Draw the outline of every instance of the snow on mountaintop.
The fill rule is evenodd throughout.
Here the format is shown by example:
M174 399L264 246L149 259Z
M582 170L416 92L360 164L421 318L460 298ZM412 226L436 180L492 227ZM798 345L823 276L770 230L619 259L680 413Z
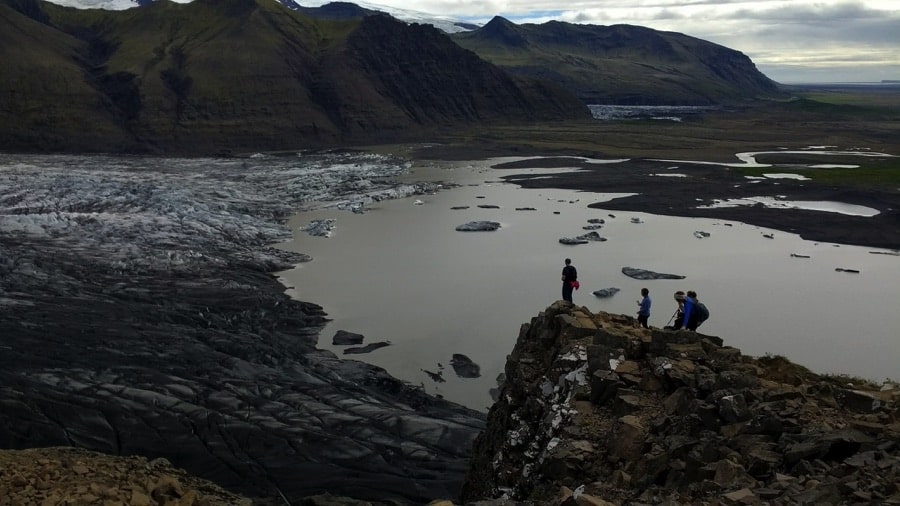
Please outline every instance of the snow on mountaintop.
M470 30L473 25L462 20L410 10L402 9L363 2L352 2L361 7L371 10L375 10L387 13L400 20L409 23L430 24L444 32L451 33ZM149 0L47 0L53 3L64 6L85 9L123 10L136 7ZM303 7L319 7L332 2L334 0L311 0L311 1L296 2ZM176 3L189 3L193 0L170 0Z
M48 0L52 3L59 5L81 9L94 9L117 10L123 10L139 6L140 0ZM171 0L177 3L188 3L193 0Z
M463 31L471 31L473 23L445 16L441 16L412 10L402 9L365 2L355 1L351 2L366 9L384 12L389 14L393 17L407 23L430 24L443 31L449 33L453 33ZM335 0L309 0L302 2L298 2L304 7L319 7L333 2Z

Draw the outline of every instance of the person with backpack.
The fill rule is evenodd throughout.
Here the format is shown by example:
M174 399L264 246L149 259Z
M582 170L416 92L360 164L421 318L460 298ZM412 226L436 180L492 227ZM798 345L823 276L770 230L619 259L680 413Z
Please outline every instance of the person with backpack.
M697 293L692 290L688 290L684 299L684 315L681 328L693 331L709 317L709 312L705 305L699 302Z

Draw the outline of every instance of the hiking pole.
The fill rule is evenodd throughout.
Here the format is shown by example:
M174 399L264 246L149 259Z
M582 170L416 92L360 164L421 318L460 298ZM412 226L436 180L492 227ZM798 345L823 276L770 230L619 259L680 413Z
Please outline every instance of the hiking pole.
M670 326L669 325L675 317L677 315L678 311L677 309L673 314L669 321L667 322L666 327Z

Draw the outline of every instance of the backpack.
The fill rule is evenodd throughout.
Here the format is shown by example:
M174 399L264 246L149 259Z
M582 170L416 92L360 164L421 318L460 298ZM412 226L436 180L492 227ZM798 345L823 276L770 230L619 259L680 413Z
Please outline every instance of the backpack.
M695 306L695 309L697 313L697 324L698 326L708 319L710 314L708 309L703 303L698 301Z

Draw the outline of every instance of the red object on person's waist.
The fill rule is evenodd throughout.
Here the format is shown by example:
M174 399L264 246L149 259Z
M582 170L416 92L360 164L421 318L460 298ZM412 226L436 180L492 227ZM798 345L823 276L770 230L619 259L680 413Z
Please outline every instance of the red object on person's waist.
M580 288L580 283L576 280L571 282L572 287L577 290L578 289Z

